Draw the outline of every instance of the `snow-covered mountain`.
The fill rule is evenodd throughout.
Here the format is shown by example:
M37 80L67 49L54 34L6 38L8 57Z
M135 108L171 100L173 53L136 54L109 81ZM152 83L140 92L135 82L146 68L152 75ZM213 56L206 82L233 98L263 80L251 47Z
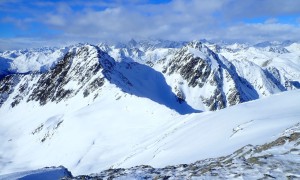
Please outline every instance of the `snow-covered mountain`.
M161 40L153 40L149 41L149 40L136 41L133 39L126 43L127 44L122 43L109 45L110 44L102 43L98 44L101 50L105 51L117 61L135 62L144 63L149 63L150 66L153 62L154 62L167 56L174 53L178 47L179 48L180 48L186 44L188 43L186 42L181 42Z
M35 71L44 72L48 71L49 69L55 65L55 62L59 61L64 55L68 50L67 46L66 48L60 48L62 49L54 48L45 48L26 50L21 50L7 51L0 53L1 61L0 60L1 65L6 64L5 68L8 72L13 73L26 73ZM1 73L0 75L4 73Z
M167 80L179 98L198 109L209 110L215 110L220 109L243 102L255 99L257 99L257 92L250 86L248 82L242 79L237 73L233 65L223 57L216 54L200 42L192 42L180 49L171 57L167 59L164 59L160 62L163 66L159 69L164 73Z
M250 143L255 145L274 140L273 136L299 122L299 104L296 100L299 95L300 81L300 45L296 43L285 43L267 46L243 44L216 44L206 41L178 42L158 40L154 41L131 41L124 44L109 44L101 43L97 45L81 44L60 48L46 48L27 50L6 51L0 53L0 139L3 143L0 147L0 174L36 169L48 166L64 166L70 169L75 175L96 172L110 168L127 167L144 164L160 167L182 163L190 163L206 158L225 156ZM232 134L233 128L242 133L235 138ZM272 95L291 90L295 90L278 95ZM263 100L247 102L263 98ZM195 138L200 140L195 142Z
M226 47L220 50L220 54L227 58L227 59L235 64L242 64L236 66L239 72L245 71L247 64L254 64L261 68L261 69L268 78L282 90L299 89L300 74L299 76L300 66L299 67L300 58L299 43L291 43L287 46L281 46L277 45L276 47L271 46L263 47L264 48L256 47L247 47L243 48L233 49ZM244 76L249 81L253 81L259 82L260 80L253 74L250 76ZM273 48L282 48L286 49L286 52L279 51L269 51ZM251 83L255 86L260 86L262 85L255 84ZM254 68L247 68L251 71ZM241 69L238 69L241 65Z
M176 96L178 102L185 102L195 109L203 111L220 109L233 105L287 90L300 88L299 57L296 42L287 47L291 52L283 54L241 44L226 45L222 47L208 42L204 43L194 41L190 43L166 41L138 41L132 40L126 44L108 45L103 43L93 47L98 50L95 56L101 53L109 58L110 66L103 69L104 74L100 75L98 71L101 65L95 59L92 63L90 54L95 54L89 50L83 55L75 54L79 49L89 45L80 44L59 49L48 48L23 51L10 51L2 53L2 76L13 74L2 79L3 83L1 103L5 101L18 81L24 77L32 82L36 80L35 88L28 87L34 91L28 92L23 88L25 92L14 92L19 96L26 93L30 96L26 101L37 100L38 88L43 95L45 91L52 94L52 100L76 96L82 88L85 88L85 97L92 90L96 97L98 93L93 91L96 82L90 82L90 88L86 83L98 78L98 84L105 80L112 84L116 84L123 91L138 94L142 96L149 96L139 93L143 91L148 91L150 87L167 86L172 87L167 94L172 94ZM151 85L142 79L154 77L155 73L162 80ZM67 56L73 53L77 61L67 62ZM63 72L58 66L68 66L72 64L68 69ZM139 85L135 85L128 89L135 81L141 81ZM135 73L142 74L139 78L133 78ZM65 81L57 81L61 75ZM13 86L4 88L8 83ZM22 97L11 97L18 100ZM26 83L18 86L26 87ZM46 81L51 84L49 88ZM54 73L49 76L50 71ZM68 87L74 85L73 89ZM129 67L134 67L132 71ZM69 77L64 77L65 73Z

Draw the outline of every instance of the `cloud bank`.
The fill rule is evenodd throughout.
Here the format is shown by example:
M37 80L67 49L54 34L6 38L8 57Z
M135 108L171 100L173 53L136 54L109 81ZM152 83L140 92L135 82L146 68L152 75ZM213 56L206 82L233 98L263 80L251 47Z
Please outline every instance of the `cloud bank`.
M151 39L188 40L201 39L246 42L251 43L272 40L300 40L300 27L299 23L300 15L300 1L296 0L241 0L174 0L170 1L148 0L127 0L85 1L81 0L65 1L29 1L16 0L12 1L0 0L0 26L11 26L12 34L5 36L0 36L0 49L20 48L26 44L26 46L57 45L79 42L86 42L95 43L103 41L125 41L132 38L139 39L153 38Z

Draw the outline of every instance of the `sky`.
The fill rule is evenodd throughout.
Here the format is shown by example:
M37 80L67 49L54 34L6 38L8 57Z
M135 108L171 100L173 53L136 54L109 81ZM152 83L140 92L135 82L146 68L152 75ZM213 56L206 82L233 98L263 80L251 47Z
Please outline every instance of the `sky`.
M300 41L300 0L100 0L4 0L0 0L0 50L18 49L47 46L62 46L77 43L122 42L132 39L155 39L178 40L186 41L204 39L218 41L241 42L254 43L266 41L281 41L285 40Z

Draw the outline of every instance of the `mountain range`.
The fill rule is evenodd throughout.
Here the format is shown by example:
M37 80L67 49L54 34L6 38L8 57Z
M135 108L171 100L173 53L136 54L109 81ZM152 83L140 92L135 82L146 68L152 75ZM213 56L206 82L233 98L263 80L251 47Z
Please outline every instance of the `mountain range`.
M209 158L228 158L230 154L240 158L246 156L235 152L241 148L246 148L248 144L261 145L275 141L287 128L294 128L293 133L297 132L300 115L299 105L300 85L300 43L290 41L280 42L266 42L253 45L209 42L205 40L188 42L181 42L158 40L132 40L127 43L110 44L106 43L94 44L78 44L61 48L47 48L6 51L0 53L0 139L2 143L0 150L0 175L50 166L65 166L75 175L95 173L108 169L127 168L138 166L144 171L145 167L140 165L150 165L158 169L172 164L173 170L167 173L178 173L180 168L178 164L190 164L185 167L191 167L193 163ZM128 169L129 178L139 170ZM141 178L148 174L150 179L149 170L143 174L133 176ZM210 163L220 161L219 159L210 159ZM150 172L152 178L159 174ZM160 173L163 169L151 170ZM297 153L299 143L294 148ZM293 176L299 177L294 171ZM206 162L199 162L204 166ZM268 150L274 146L264 149Z

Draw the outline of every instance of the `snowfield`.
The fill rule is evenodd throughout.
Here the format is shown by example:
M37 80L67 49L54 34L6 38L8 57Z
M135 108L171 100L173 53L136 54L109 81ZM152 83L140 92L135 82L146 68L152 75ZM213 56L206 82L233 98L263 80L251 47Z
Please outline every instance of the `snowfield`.
M300 121L300 100L300 90L283 93L255 101L241 104L215 112L208 112L185 115L180 115L163 106L153 103L149 100L130 96L122 97L119 103L112 103L109 97L104 98L88 106L75 109L65 109L58 113L57 109L53 110L54 105L41 108L26 108L27 104L21 105L12 113L8 109L2 108L0 112L2 121L1 129L1 174L5 174L18 171L36 169L41 167L62 165L68 168L74 175L91 173L110 168L127 167L144 164L159 167L183 163L189 163L202 159L227 155L248 144L258 145L273 140L276 135ZM51 111L57 112L57 116L47 117Z

